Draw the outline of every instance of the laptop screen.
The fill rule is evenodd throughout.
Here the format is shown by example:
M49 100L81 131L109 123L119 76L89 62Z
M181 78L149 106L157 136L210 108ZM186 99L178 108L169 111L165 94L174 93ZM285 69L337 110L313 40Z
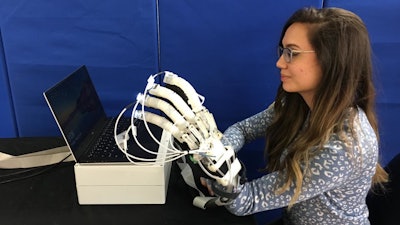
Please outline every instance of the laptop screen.
M87 135L91 132L98 121L106 120L106 115L85 65L80 67L66 78L47 91L45 93L46 98L60 127L72 150L76 151L85 137ZM79 157L80 153L74 152L74 157Z

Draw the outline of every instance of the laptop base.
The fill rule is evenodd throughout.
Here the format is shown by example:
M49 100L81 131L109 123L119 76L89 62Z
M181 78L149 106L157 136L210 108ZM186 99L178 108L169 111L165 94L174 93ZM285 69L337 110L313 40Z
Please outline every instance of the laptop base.
M76 163L74 167L75 176L78 199L79 204L84 205L109 204L165 204L171 167L172 162L167 162L150 165L135 165L131 163L100 164L92 163ZM164 131L161 142L167 145L170 135ZM165 153L159 155L159 158L165 156L166 150L160 146L159 153Z

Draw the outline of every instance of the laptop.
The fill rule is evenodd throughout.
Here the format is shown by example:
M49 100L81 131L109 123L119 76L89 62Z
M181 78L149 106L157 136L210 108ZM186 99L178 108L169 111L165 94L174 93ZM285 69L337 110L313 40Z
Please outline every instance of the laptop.
M86 66L84 64L55 85L44 92L43 94L59 128L74 158L76 163L120 163L129 162L124 153L120 150L115 142L114 133L114 129L116 118L107 116L97 93ZM137 128L137 138L142 146L153 151L158 151L159 147L157 143L150 137L142 121L136 121L135 124ZM150 159L156 159L155 155L146 152L139 147L131 136L128 142L128 152L138 157ZM126 130L130 124L130 117L122 117L118 124L118 132L122 132ZM159 140L162 134L162 129L152 124L148 124L155 137Z

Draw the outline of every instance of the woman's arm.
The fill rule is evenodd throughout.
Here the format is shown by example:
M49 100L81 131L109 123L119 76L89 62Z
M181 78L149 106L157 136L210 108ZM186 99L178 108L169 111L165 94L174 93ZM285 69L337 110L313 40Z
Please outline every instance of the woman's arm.
M256 139L260 137L264 137L266 133L266 129L271 122L273 118L274 114L274 104L271 104L268 108L248 118L234 124L225 130L222 142L225 145L229 145L237 152L242 148L244 144Z
M343 184L352 174L355 171L353 161L344 146L340 141L335 141L321 150L319 154L312 159L309 164L309 172L304 178L301 193L297 202L306 200L321 194ZM276 171L259 178L246 183L239 187L240 193L238 197L231 204L227 206L228 210L237 215L247 215L262 211L285 207L289 204L295 188L293 184L281 194L277 194L277 190L282 187L285 181L285 171Z

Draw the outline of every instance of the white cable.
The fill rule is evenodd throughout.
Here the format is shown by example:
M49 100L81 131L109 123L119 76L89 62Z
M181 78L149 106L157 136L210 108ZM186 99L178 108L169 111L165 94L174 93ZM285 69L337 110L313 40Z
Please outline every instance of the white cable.
M147 125L146 115L144 107L144 102L147 95L148 90L154 86L154 82L156 77L164 72L161 72L151 76L148 79L148 83L142 95L139 94L137 97L137 104L135 104L132 111L131 120L132 125L134 126L133 121L134 123L134 115L137 110L138 104L141 103L142 121L143 119L146 128L148 132L151 137L155 142L163 147L168 151L171 149L167 146L166 146L159 142L160 141L156 138L155 137L149 128L148 123ZM167 123L162 123L165 124Z
M166 119L165 118L160 116L143 110L139 111L135 108L132 111L132 120L135 118L142 120L143 120L146 129L149 134L154 141L158 144L167 149L171 152L171 149L158 141L154 136L149 127L147 123L149 122L154 124L168 131L181 142L183 142L183 139L179 136L182 136L179 129Z
M128 107L124 108L118 116L115 123L114 130L114 135L115 141L118 147L126 156L128 160L132 163L139 165L148 165L151 163L147 162L141 162L143 163L133 161L127 152L127 135L131 127L129 127L125 133L123 141L124 145L122 148L118 139L117 131L117 127L120 119L124 113L127 109L127 108ZM154 161L153 160L151 164L153 164L156 162Z
M143 120L146 128L149 134L154 141L159 145L160 145L169 151L170 151L170 147L166 146L159 142L160 141L156 138L155 137L151 131L147 123L145 116L144 104L140 104L142 105L142 110ZM160 75L166 72L160 72L158 73L150 76L147 81L148 81L148 83L143 93L143 97L145 98L147 96L147 92L153 87L154 87L155 78ZM131 122L133 126L134 124L133 125L134 120L134 112L136 112L136 109L138 105L139 101L135 105L132 111ZM146 99L142 99L140 99L143 101Z
M118 116L114 130L114 137L118 147L126 156L132 164L143 165L157 164L157 160L162 160L162 162L171 162L189 154L195 157L200 167L207 176L216 180L223 185L229 185L234 186L236 183L236 175L240 172L241 164L230 151L224 152L214 150L209 148L207 144L202 146L200 144L214 139L218 141L222 135L218 130L213 116L203 105L205 98L197 93L193 87L185 80L170 72L166 71L149 76L144 92L137 96L137 100L133 107L130 120L131 125L127 130L119 134L117 131L117 124L122 116L126 111L128 107L124 108ZM141 119L145 126L147 132L158 145L165 150L164 154L148 149L141 144L137 137L135 122L137 119ZM134 140L141 149L155 157L150 159L136 156L129 153L127 144L129 137L129 133L132 133ZM171 90L155 83L156 77L164 73L164 83L174 85L180 88L184 93L188 99L189 107L183 99L178 94ZM162 128L172 134L168 140L162 142L155 137L148 124L148 122L152 123ZM172 122L163 117L147 111L145 107L158 109L165 113L172 121ZM177 148L174 144L174 137L181 143L185 142L188 145L190 150L185 151ZM218 159L212 160L212 156L208 155L211 150L218 155ZM226 165L226 173L222 171L220 167ZM169 100L173 105L161 100L163 99ZM203 160L207 160L207 169L205 166ZM141 107L137 106L141 103Z
M159 109L163 112L173 121L175 125L179 127L180 130L184 130L188 125L188 123L184 117L171 105L165 101L162 100L148 95L147 96L143 96L143 100L141 103L143 107L143 105L145 106L157 109ZM140 95L139 98L141 97Z
M129 139L128 134L130 129L131 131L132 127L133 126L129 126L129 127L125 133L123 141L124 146L119 145L121 144L120 140L118 140L117 127L120 120L123 114L124 114L128 107L125 107L120 113L117 118L115 123L114 130L114 138L118 148L126 155L129 161L135 164L145 165L149 165L149 163L153 164L156 163L157 158L159 157L158 152L153 152L147 151L150 153L152 153L157 156L155 159L151 159L143 158L132 155L127 152L127 140ZM172 158L167 160L167 156L160 158L164 159L168 161L175 160L177 156L178 157L182 157L182 155L186 153L180 151L180 154L174 154ZM146 149L139 142L136 137L136 135L134 135L135 140L139 147L140 147L144 150ZM131 159L141 160L139 161L145 161L143 162L136 162Z
M165 73L164 80L163 80L165 83L177 86L183 91L188 99L188 103L192 106L192 109L195 113L199 111L203 108L202 103L200 100L200 97L203 102L204 102L204 97L199 95L195 90L191 84L184 79L171 72L167 71Z
M192 110L181 97L175 92L170 89L167 88L159 85L155 85L152 89L149 90L149 93L158 97L164 98L168 100L177 108L179 112L181 112L184 118L191 122L194 122L195 116L195 115Z
M158 157L158 154L160 153L149 150L142 145L141 144L137 138L138 137L134 136L132 137L136 140L135 141L140 148L146 152L150 154L157 155ZM181 152L173 154L173 156L180 155L184 154L184 152ZM165 156L165 160L167 157L168 156Z

